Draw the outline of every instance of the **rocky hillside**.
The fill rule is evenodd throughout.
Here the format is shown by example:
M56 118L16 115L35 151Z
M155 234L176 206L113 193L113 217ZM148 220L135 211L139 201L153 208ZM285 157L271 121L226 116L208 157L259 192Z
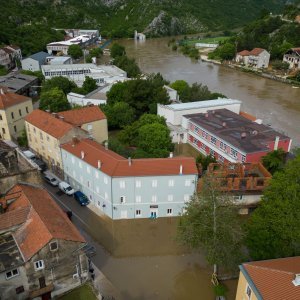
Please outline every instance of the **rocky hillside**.
M132 36L135 29L141 32L145 32L149 35L155 36L197 32L207 30L218 30L229 29L240 26L257 17L264 8L277 13L283 6L286 0L177 0L86 0L82 1L76 0L2 0L1 5L0 43L15 42L21 44L29 37L44 40L42 33L51 27L60 28L70 27L75 28L97 28L101 30L102 34L114 37ZM32 26L39 29L32 30Z

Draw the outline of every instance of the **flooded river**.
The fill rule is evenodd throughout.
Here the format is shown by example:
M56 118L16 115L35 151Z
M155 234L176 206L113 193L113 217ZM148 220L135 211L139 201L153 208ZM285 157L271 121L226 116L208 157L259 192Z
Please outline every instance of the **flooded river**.
M142 70L147 73L159 72L168 80L172 82L179 79L183 79L190 83L197 82L207 85L211 91L218 92L225 94L228 98L238 99L243 102L242 109L250 113L263 120L265 124L270 124L276 129L283 132L293 138L293 145L300 145L300 88L296 89L289 85L263 78L257 76L210 63L193 61L189 58L184 56L178 52L171 50L167 45L169 38L161 38L137 42L133 40L122 40L119 42L125 46L128 56L134 57Z

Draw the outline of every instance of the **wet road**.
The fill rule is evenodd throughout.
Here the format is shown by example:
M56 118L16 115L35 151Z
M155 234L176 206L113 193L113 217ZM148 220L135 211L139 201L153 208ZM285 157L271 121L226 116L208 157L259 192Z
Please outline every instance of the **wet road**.
M227 67L199 61L194 61L189 58L184 56L178 51L173 51L166 45L171 38L165 38L149 39L145 41L123 40L118 41L125 46L128 56L135 58L143 72L150 73L155 73L160 72L165 78L171 82L179 79L183 79L190 83L197 82L207 85L210 90L215 92L219 92L233 99L238 99L243 102L242 109L250 113L263 120L265 124L270 124L276 129L292 137L294 141L294 145L300 145L300 88L294 88L290 85L264 78L259 77L255 75L231 69Z
M120 299L129 300L172 300L210 300L214 299L210 280L211 270L206 267L203 256L187 252L187 250L179 246L175 240L177 219L162 218L155 220L126 220L114 221L94 213L88 207L81 207L73 198L66 195L57 195L58 189L45 184L47 189L62 207L73 211L72 221L89 241L97 250L97 255L92 258L93 263L98 267L116 288L121 295ZM230 290L229 299L234 299L236 280L226 282Z

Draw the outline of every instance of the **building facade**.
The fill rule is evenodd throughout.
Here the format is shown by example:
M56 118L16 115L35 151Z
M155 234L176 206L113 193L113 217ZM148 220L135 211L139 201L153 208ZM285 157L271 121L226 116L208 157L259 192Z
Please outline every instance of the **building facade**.
M254 48L254 49L250 51L246 50L240 51L242 52L237 53L235 60L238 63L242 63L247 66L255 68L266 68L269 66L270 54L269 52L264 49L260 48Z
M1 299L7 300L14 299L35 299L39 297L43 299L50 299L79 285L88 279L88 262L82 247L87 243L61 209L44 189L39 187L25 184L18 184L8 191L5 196L1 198L1 203L5 213L0 214L0 251L7 254L0 256L1 263L0 272L0 289Z
M293 48L289 50L285 53L283 58L283 62L285 62L289 64L289 69L300 69L300 47L298 48Z
M119 68L115 66L111 65L104 65L98 66L94 64L63 64L61 65L46 65L42 66L42 71L44 76L46 80L58 76L62 76L74 81L77 85L82 86L86 76L88 76L96 80L98 86L102 86L106 84L110 84L115 83L119 81L124 81L127 77L127 73Z
M178 216L183 210L185 203L189 201L195 191L198 177L198 173L194 159L181 157L176 158L154 159L127 159L109 150L103 146L86 138L85 140L76 140L62 146L62 155L65 178L70 184L74 188L78 189L85 193L91 202L90 207L114 219L154 218L161 217Z
M24 96L13 93L5 93L2 88L0 91L0 138L10 140L16 140L22 133L24 129L24 119L27 115L31 113L33 109L32 103L32 99Z
M75 136L80 137L87 137L88 133L83 130L68 123L59 118L57 114L53 114L39 110L35 110L25 118L25 126L28 139L28 146L46 162L53 172L60 174L62 173L62 163L60 145L69 141Z
M188 143L204 155L210 155L214 157L220 162L231 162L235 163L240 162L259 162L261 158L269 152L280 148L287 152L290 151L292 140L287 136L276 131L265 125L257 123L226 109L211 110L206 113L189 115L184 116L182 123L184 128L188 130Z
M35 71L39 71L41 70L41 66L45 64L46 62L46 60L49 55L45 52L38 52L22 60L21 65L22 63L22 69L24 70Z

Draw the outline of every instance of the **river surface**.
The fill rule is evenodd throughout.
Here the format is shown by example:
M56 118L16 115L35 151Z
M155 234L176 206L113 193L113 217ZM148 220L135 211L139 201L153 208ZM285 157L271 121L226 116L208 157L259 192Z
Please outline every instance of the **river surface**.
M208 86L211 91L221 93L232 99L238 99L242 101L242 110L252 114L258 118L262 119L264 124L270 124L273 128L290 136L293 140L293 146L300 145L300 88L296 89L290 85L264 78L259 77L255 75L231 69L227 67L199 61L194 61L177 51L173 51L167 45L169 38L159 38L144 41L122 40L118 41L125 46L128 56L135 58L143 72L148 73L155 73L160 72L168 81L172 82L179 79L183 79L190 83L197 82Z

